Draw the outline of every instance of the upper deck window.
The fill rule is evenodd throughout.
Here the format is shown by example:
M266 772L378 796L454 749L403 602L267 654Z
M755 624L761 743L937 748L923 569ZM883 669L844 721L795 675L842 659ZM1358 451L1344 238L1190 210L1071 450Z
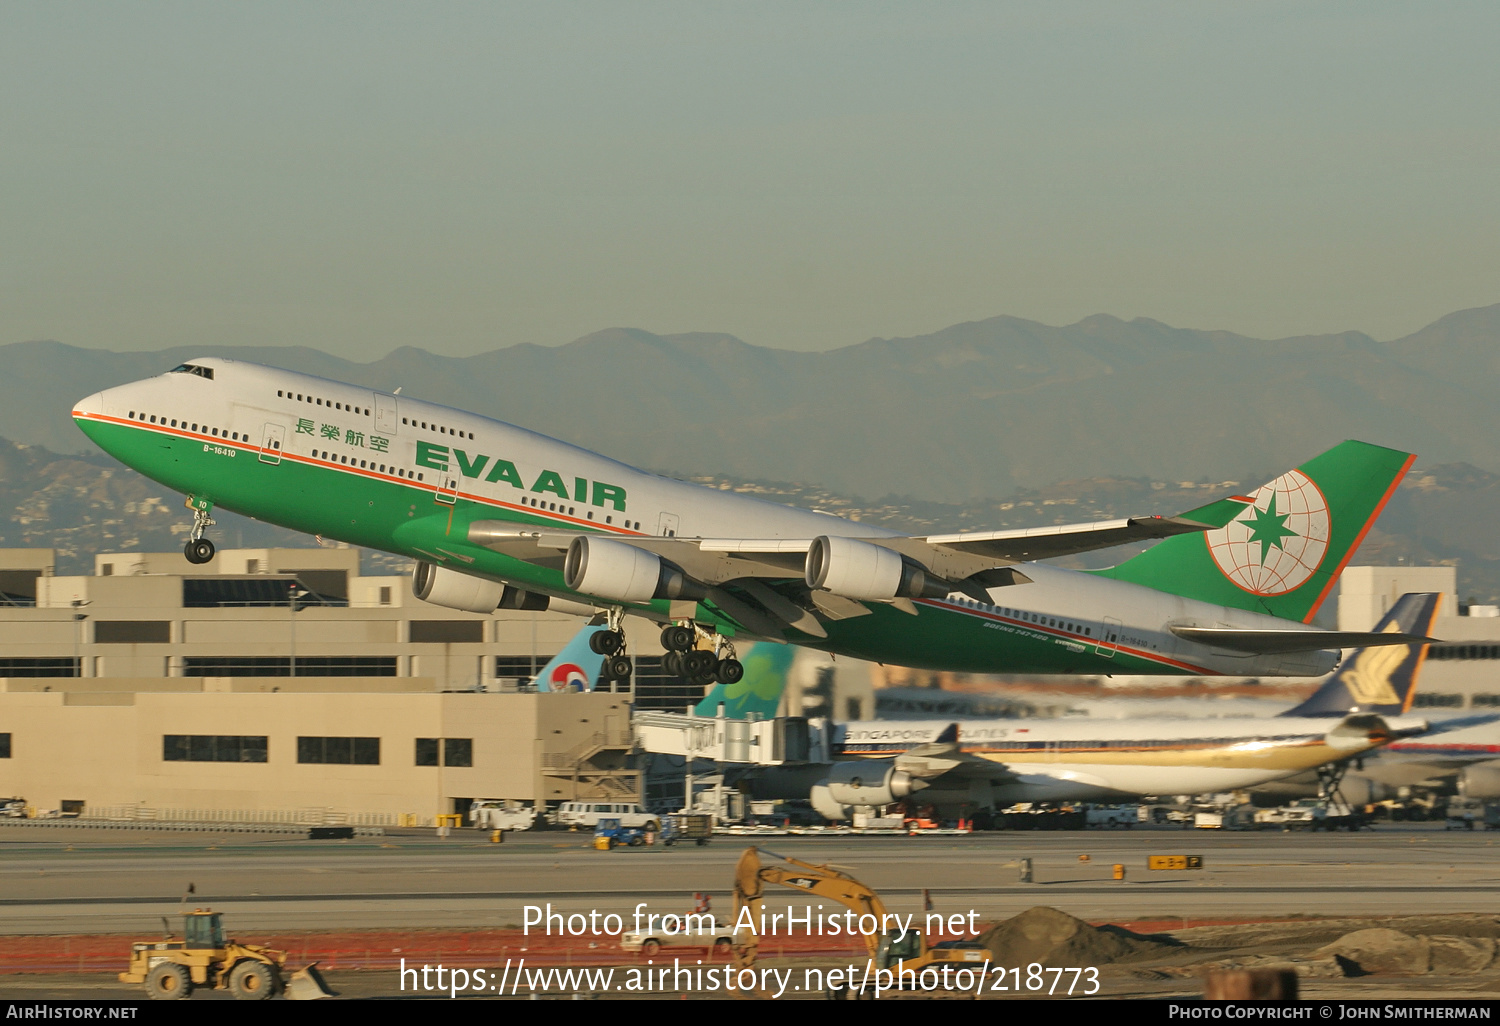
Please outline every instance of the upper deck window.
M187 373L196 375L212 381L214 377L214 372L212 368L202 366L187 364L181 364L171 370L170 373Z

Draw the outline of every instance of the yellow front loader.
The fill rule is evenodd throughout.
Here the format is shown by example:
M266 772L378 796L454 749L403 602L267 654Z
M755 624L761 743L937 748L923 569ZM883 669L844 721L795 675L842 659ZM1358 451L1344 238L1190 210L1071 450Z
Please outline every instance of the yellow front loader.
M734 923L739 924L742 910L748 907L752 924L761 922L765 884L777 884L840 903L858 915L871 914L883 925L887 910L878 894L861 882L831 866L814 864L767 851L785 865L762 865L757 847L747 847L736 866ZM862 935L875 970L901 970L919 975L924 968L954 963L970 968L988 959L986 948L976 941L948 941L929 946L924 931L912 930L903 935L898 931ZM733 943L736 970L754 967L758 950L758 936L753 932L737 931ZM845 996L859 997L864 995L852 991Z
M288 999L307 1000L333 996L312 964L286 978L285 973L286 952L225 939L221 914L200 908L184 916L183 939L175 941L169 933L163 941L133 943L128 971L118 974L120 982L144 985L148 996L154 999L185 999L199 986L229 991L239 1000L265 1000L284 990Z

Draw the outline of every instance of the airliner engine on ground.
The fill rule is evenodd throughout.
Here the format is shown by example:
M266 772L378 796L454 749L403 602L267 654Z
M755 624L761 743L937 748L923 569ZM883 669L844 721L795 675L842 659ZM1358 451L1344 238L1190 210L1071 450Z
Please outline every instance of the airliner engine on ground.
M593 641L611 679L629 674L619 622L627 611L658 621L673 665L695 682L734 681L743 671L732 646L737 636L791 642L886 663L951 670L1083 674L1313 675L1330 670L1341 647L1402 641L1388 636L1319 631L1307 624L1414 458L1406 453L1348 441L1246 496L1229 497L1183 514L1044 528L911 537L823 514L787 508L638 471L602 456L519 428L434 404L278 369L221 359L199 359L156 377L109 389L77 403L74 420L101 448L152 479L186 494L195 519L186 554L195 563L212 559L214 547L204 534L216 506L315 535L413 557L415 593L429 602L463 610L538 609L559 598L606 609L609 627ZM1110 570L1081 573L1029 561L1158 537L1168 540Z

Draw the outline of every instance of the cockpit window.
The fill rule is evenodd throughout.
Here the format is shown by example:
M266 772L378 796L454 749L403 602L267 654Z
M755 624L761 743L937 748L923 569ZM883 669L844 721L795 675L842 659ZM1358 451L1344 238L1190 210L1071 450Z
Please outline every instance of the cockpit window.
M211 380L214 378L214 372L212 368L202 366L187 364L181 364L171 370L170 373L190 373Z

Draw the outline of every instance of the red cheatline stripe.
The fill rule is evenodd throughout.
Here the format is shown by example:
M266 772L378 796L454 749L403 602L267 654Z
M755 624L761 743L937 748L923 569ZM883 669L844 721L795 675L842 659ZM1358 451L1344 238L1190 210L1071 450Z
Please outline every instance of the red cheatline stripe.
M1302 621L1310 623L1338 580L1343 570L1358 549L1415 460L1415 454L1408 456L1354 541L1347 549L1338 566L1330 576L1324 588Z
M601 532L632 536L645 536L643 532L574 517L464 492L456 492L457 496L482 505L524 513L535 518L595 529ZM265 451L261 447L245 441L238 442L186 430L142 423L99 414L75 414L75 418L102 421L133 428L206 442L252 453ZM281 459L338 470L435 493L439 490L436 484L432 485L371 470L345 465L332 460L303 456L282 450L270 450L278 453Z
M1070 640L1083 645L1100 645L1099 639L1075 634L1027 621L1018 620L968 606L935 599L918 599L917 603L981 618L1023 627ZM1117 652L1138 657L1149 661L1181 668L1193 673L1214 675L1217 671L1119 644L1108 646Z

